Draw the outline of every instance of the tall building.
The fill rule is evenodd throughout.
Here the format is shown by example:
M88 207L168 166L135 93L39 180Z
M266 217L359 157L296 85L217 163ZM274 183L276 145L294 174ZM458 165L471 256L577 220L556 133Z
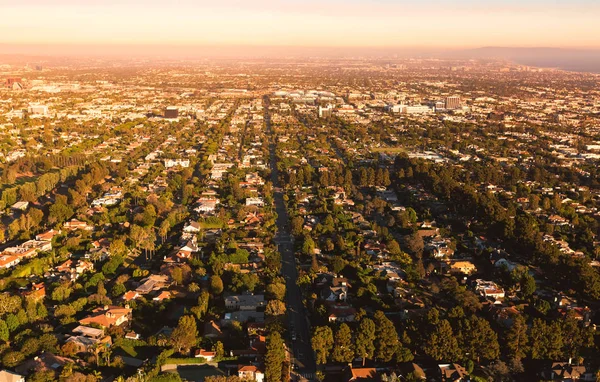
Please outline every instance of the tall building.
M173 106L170 106L166 108L164 112L164 118L173 119L179 118L178 117L178 108Z
M446 98L445 103L446 109L457 109L461 107L461 100L460 96L451 96Z
M28 108L28 113L35 115L47 115L49 111L48 107L44 105L36 104L30 104Z
M318 114L319 118L328 118L332 117L333 113L333 109L332 105L328 105L327 107L323 107L319 106L318 109Z

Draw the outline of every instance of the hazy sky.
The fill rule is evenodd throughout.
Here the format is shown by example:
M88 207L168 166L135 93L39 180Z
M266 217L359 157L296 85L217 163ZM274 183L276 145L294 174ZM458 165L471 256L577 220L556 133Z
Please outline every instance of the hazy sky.
M0 0L2 16L0 23L0 43L103 44L176 44L302 46L437 47L454 48L500 46L600 47L600 0L320 0L162 0Z

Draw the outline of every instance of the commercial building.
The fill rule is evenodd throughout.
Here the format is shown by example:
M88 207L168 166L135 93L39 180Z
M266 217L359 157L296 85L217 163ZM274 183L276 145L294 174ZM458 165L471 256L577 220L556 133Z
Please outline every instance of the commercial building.
M178 108L173 106L170 106L166 108L164 112L164 118L171 119L175 119L179 117L179 112Z
M319 118L328 118L332 117L333 113L333 109L332 105L328 105L327 107L323 107L319 106L318 110L318 114Z
M445 105L446 109L451 109L449 110L457 109L461 107L461 100L460 96L449 96L451 97L447 97L445 101Z

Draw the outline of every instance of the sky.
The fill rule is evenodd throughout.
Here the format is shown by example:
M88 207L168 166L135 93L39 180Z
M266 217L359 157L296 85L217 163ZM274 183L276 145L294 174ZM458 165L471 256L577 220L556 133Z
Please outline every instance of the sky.
M74 46L97 45L172 45L326 47L412 47L458 49L488 46L588 48L600 48L600 0L326 0L84 0L0 0L3 15L0 22L0 42L3 46L36 44L41 45L65 44Z

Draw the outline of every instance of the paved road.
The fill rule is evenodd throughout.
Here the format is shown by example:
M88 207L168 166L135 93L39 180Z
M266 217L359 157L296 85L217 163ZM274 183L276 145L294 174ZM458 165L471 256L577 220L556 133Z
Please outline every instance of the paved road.
M275 209L278 216L276 222L278 230L275 240L282 257L282 273L286 281L286 296L288 329L291 348L298 369L297 373L309 380L314 380L316 371L316 365L310 341L311 336L310 325L307 313L302 302L302 293L296 282L298 276L293 245L293 237L290 231L290 219L284 204L283 194L279 180L279 175L276 164L275 145L271 143L270 148L271 180L274 187L274 197ZM265 103L265 121L268 133L272 133L267 99ZM291 338L291 332L295 333L296 339Z

